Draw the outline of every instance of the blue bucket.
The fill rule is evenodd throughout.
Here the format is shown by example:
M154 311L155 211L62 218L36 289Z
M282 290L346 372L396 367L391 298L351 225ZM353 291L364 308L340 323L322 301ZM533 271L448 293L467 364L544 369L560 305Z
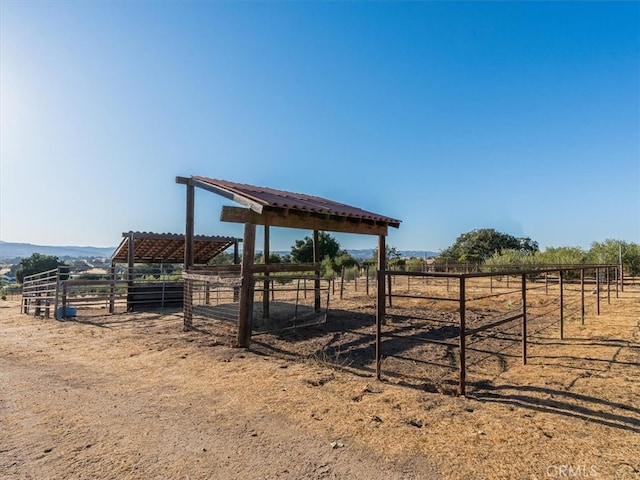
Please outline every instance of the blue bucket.
M76 308L74 307L69 307L69 306L63 309L63 307L60 307L56 309L56 316L55 314L56 319L59 319L71 317L75 317L76 315ZM63 317L63 313L64 311L64 315Z

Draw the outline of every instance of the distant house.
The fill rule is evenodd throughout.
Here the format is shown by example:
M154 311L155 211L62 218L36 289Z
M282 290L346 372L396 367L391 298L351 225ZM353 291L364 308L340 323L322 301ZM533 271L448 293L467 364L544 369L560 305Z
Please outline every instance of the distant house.
M17 280L15 276L10 274L5 274L0 277L3 281L4 281L10 284L13 284L17 282Z

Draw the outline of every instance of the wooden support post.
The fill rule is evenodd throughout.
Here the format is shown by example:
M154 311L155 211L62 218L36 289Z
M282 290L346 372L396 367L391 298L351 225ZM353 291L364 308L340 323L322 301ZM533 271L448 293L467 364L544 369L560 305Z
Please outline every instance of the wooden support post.
M133 311L134 307L133 306L134 278L134 272L135 250L135 245L134 232L130 231L128 234L128 257L127 280L127 311Z
M195 187L189 183L186 188L187 197L186 198L186 214L185 237L185 246L184 269L188 272L194 264L194 237L195 227L194 223L195 197Z
M607 304L610 304L611 302L611 298L610 279L610 268L608 265L606 268L606 273L607 293Z
M385 323L386 310L385 307L385 282L386 260L386 240L384 235L379 235L378 240L378 260L377 281L377 290L376 329L376 377L379 381L381 378L381 362L382 358L381 345L381 338L382 334L381 329L382 324Z
M270 315L269 308L270 304L269 293L269 273L265 272L264 276L263 291L263 318L268 319ZM263 248L264 262L267 266L270 262L269 255L270 257L270 231L269 226L265 224L264 227L264 243Z
M255 239L256 225L247 223L244 226L243 252L242 259L241 283L237 343L239 347L248 347L251 339L251 311L253 283L253 274L252 269L255 250Z
M459 395L466 396L466 302L465 277L460 277L459 282L459 318L460 322L459 327L459 376Z
M238 265L240 260L239 253L238 240L236 239L234 243L234 265ZM235 302L239 301L240 291L239 287L235 286L233 288L233 301Z
M315 271L314 288L314 305L316 313L320 312L321 308L320 281L320 270L319 268ZM320 262L320 255L319 234L318 230L313 230L313 260L318 266Z
M559 272L559 291L560 325L560 339L564 339L564 317L563 286L563 272L561 269Z
M113 262L110 269L110 279L109 302L109 313L114 315L115 311L115 304L116 282L116 267Z
M192 184L187 184L186 189L186 220L185 227L184 272L189 272L194 262L194 228L195 188ZM192 329L193 309L193 280L185 280L183 287L183 329L186 331Z
M67 284L63 282L62 289L62 312L61 317L62 319L66 319L67 305Z
M522 356L523 364L526 365L527 363L527 298L526 294L527 290L526 281L526 274L522 274L522 315L523 313L522 322Z

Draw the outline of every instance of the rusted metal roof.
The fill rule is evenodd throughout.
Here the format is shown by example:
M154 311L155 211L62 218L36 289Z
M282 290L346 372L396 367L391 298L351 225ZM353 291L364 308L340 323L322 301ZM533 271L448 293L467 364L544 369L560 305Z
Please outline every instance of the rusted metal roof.
M202 186L241 203L259 213L264 209L269 210L288 212L292 211L323 215L334 218L342 218L349 221L359 221L370 222L398 228L401 222L400 220L370 212L362 209L319 197L269 188L238 183L198 176L193 176L190 178Z
M132 237L134 244L133 257L134 263L184 263L185 241L184 234L140 232L124 232L122 241L110 259L115 263L129 263L130 241ZM195 236L194 243L194 264L206 264L212 259L241 240L233 237L211 236Z

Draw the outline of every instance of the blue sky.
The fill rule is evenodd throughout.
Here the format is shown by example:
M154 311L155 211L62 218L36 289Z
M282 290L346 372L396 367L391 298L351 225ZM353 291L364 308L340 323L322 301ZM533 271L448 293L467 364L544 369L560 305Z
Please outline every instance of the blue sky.
M459 234L478 228L490 228L539 241L540 246L581 246L611 238L640 243L640 2L179 2L165 1L127 2L27 1L5 0L0 3L0 240L38 244L116 246L124 231L184 232L185 188L175 183L175 176L199 175L321 196L403 220L400 229L390 229L388 243L400 249L440 250L452 244ZM208 193L196 193L196 233L242 236L242 226L218 222L224 199ZM271 243L273 250L284 250L311 232L273 229ZM344 248L371 248L377 244L373 236L336 235Z

